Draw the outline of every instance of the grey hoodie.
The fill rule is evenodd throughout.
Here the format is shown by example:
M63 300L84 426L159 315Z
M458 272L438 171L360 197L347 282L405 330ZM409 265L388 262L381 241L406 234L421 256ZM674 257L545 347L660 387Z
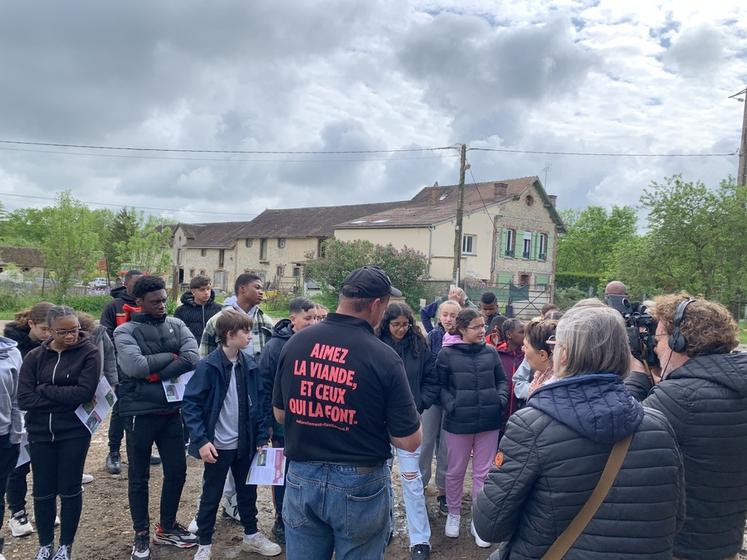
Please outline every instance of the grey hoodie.
M17 399L18 379L22 361L21 354L16 347L17 343L11 339L0 336L0 436L10 434L10 444L16 444L20 442L23 431L23 422Z

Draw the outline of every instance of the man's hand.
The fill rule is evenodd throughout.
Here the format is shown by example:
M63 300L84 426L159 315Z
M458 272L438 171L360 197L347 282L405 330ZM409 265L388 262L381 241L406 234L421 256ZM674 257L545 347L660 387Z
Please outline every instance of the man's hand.
M217 450L210 441L202 446L199 450L200 457L205 463L209 463L213 464L217 462L218 454Z

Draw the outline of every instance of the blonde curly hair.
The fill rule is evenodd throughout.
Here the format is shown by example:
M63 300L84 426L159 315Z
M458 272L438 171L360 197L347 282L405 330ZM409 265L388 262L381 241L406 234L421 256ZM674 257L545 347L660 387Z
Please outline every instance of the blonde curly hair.
M694 298L693 302L688 305L680 329L687 341L687 346L685 353L690 357L701 355L727 353L736 348L739 342L739 327L729 311L723 305L700 298ZM661 296L655 298L655 304L650 310L655 319L664 325L665 332L670 335L674 332L674 319L679 302L692 298L685 291L680 293Z

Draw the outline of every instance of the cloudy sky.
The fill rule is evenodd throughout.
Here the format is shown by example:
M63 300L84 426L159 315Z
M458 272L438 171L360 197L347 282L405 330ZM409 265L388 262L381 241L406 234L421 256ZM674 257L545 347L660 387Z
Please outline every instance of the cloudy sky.
M150 0L115 3L73 0L60 3L6 2L0 9L0 140L87 145L186 149L191 150L303 151L391 150L456 145L535 151L695 154L732 153L738 149L743 104L728 98L747 83L747 4L740 0L606 1L391 0L318 2ZM182 221L247 220L264 209L407 199L426 184L454 184L459 177L456 150L362 154L242 154L114 151L0 143L0 199L7 208L46 205L55 192L69 188L80 201L156 209L149 212ZM546 177L562 208L637 203L642 188L675 172L713 184L736 171L738 157L590 157L470 151L471 180L483 181L531 175Z

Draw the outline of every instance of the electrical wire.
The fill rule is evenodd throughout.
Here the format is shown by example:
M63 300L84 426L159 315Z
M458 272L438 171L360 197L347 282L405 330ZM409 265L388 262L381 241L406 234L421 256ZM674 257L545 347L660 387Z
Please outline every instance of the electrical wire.
M545 155L576 156L617 157L668 157L689 158L712 157L725 157L738 155L739 151L724 153L691 154L677 153L633 153L611 152L574 152L533 150L499 148L469 147L469 151L477 151L522 154Z

